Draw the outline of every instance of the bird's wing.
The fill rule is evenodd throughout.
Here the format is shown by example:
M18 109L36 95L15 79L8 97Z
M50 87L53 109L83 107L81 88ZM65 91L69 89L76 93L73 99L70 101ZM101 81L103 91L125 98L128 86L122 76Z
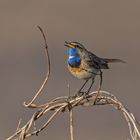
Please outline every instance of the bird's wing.
M107 62L107 61L104 60L106 59L103 59L90 52L88 52L88 57L86 57L86 61L88 64L88 65L97 69L109 69Z

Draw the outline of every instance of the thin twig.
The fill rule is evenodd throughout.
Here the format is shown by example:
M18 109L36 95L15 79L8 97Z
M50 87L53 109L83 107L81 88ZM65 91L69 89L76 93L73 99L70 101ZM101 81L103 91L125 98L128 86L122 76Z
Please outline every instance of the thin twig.
M21 123L22 119L20 119L18 123L18 125L16 129L16 131L17 133L20 128Z
M70 115L70 136L71 140L74 140L74 135L73 122L73 110L71 108L69 113Z
M37 26L41 33L44 39L45 45L45 52L47 57L48 65L48 71L44 80L41 86L33 98L29 103L25 102L24 103L25 108L26 107L30 107L34 106L33 102L34 102L43 89L46 84L47 84L50 74L50 59L48 49L47 39L46 38L42 28L39 26Z

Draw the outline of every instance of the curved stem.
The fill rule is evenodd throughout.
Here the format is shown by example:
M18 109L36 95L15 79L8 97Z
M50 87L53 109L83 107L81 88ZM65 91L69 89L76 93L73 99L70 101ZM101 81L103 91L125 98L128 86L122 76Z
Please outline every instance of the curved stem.
M41 33L43 37L45 44L45 52L47 57L48 63L48 71L44 80L41 86L36 93L32 99L29 103L25 102L24 101L24 106L27 107L31 107L33 103L39 95L43 89L46 84L47 84L50 74L50 59L48 50L48 46L45 34L44 35L43 29L39 26L37 26Z

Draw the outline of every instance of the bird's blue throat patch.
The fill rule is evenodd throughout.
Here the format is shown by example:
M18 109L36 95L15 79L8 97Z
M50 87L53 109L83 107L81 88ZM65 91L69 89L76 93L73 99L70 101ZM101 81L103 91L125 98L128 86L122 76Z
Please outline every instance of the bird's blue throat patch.
M78 56L78 52L77 49L73 48L68 48L68 64L69 64L73 67L79 67L81 63L81 59L79 55Z

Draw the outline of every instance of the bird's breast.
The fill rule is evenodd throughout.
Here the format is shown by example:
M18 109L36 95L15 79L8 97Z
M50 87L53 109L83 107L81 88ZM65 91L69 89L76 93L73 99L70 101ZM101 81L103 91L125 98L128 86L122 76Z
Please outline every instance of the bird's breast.
M72 75L79 79L87 79L94 78L96 75L96 73L94 73L91 71L89 71L82 66L82 64L78 67L74 67L69 64L68 63L68 67L69 71L73 74Z

